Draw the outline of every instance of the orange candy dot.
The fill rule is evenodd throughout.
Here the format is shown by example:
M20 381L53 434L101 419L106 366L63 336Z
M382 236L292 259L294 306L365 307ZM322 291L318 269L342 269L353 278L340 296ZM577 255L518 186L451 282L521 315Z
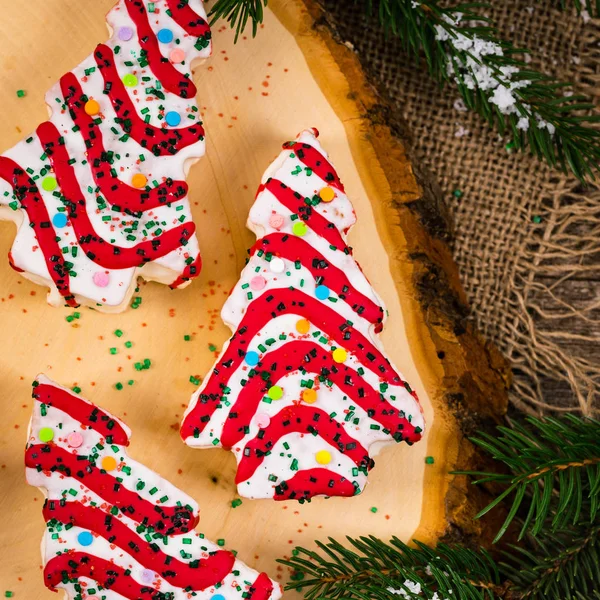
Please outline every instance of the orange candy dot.
M101 466L101 468L107 472L115 470L117 466L117 462L116 459L110 456L107 456L102 459Z
M315 390L311 389L305 389L302 393L302 400L307 403L310 404L316 402L317 398L317 393Z
M139 188L140 189L145 187L148 181L146 176L142 174L138 173L139 174L135 174L132 178L132 184L135 188Z
M301 334L305 334L309 332L310 328L310 322L306 319L301 319L297 321L296 326L296 330Z
M91 99L86 102L85 107L85 111L87 115L93 116L97 115L100 111L100 105L96 100L92 99Z
M335 198L335 191L330 187L324 187L319 193L319 195L322 201L327 203L332 202Z

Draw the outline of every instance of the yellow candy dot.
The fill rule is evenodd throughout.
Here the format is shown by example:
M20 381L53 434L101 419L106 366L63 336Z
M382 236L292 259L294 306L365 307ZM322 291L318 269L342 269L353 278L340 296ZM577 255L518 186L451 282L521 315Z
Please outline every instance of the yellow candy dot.
M332 202L335 198L335 191L330 187L324 187L319 193L319 195L322 201L327 203Z
M97 115L100 111L100 105L96 100L92 99L90 99L85 105L85 111L87 115L93 116Z
M333 359L336 363L343 363L346 361L347 357L347 352L345 349L341 348L337 348L333 351L332 355Z
M310 328L310 322L306 319L301 319L296 322L296 330L301 334L305 334L309 332Z
M103 458L101 464L101 468L106 471L112 471L116 469L117 465L117 461L113 457L109 456Z
M283 389L279 386L275 385L275 386L270 387L267 394L271 400L276 400L274 401L281 399L283 396Z
M317 452L315 456L317 463L324 465L328 464L331 462L332 458L331 453L326 450L322 450Z
M303 401L309 404L316 402L317 398L317 394L315 390L311 389L304 389L301 395Z
M147 179L145 175L141 174L137 173L139 174L135 174L132 178L132 183L133 187L138 188L140 189L145 187L147 183Z

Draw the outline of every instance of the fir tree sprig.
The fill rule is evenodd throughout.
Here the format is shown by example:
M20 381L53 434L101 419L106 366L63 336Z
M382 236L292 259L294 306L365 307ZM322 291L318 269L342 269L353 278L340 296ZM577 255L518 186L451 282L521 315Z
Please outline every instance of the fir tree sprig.
M386 542L374 537L348 538L346 545L330 538L327 543L317 542L317 552L297 547L289 559L278 561L294 570L286 589L302 591L307 600L397 600L401 597L437 600L465 599L542 600L600 600L600 513L598 506L600 471L600 421L572 416L562 418L528 419L509 428L499 426L497 436L480 435L476 443L505 465L509 473L477 473L477 483L487 482L507 487L499 496L504 500L512 498L506 525L515 520L519 522L522 534L518 544L507 544L502 550L502 558L498 563L483 548L469 548L458 544L430 547L415 541L411 548L396 538ZM499 503L495 501L482 514Z
M523 423L514 423L512 428L498 427L496 436L484 433L471 440L509 468L510 474L473 472L465 473L476 477L475 484L493 483L503 485L507 488L478 514L477 519L508 498L512 498L512 505L504 523L494 541L500 539L523 505L529 504L526 516L523 520L519 537L521 538L529 531L536 536L544 529L558 531L579 522L593 522L599 514L600 498L600 422L593 419L584 419L569 415L561 419L551 418L538 419L528 416Z
M429 73L438 83L454 83L467 107L477 112L501 133L510 136L509 148L526 149L551 165L565 172L570 171L581 180L592 178L600 165L600 131L593 126L600 118L590 113L594 107L584 95L573 95L569 84L559 82L544 74L529 68L521 57L530 51L514 47L509 41L501 39L490 21L482 12L488 5L480 3L461 3L451 7L441 7L438 0L362 0L369 14L375 13L386 30L400 39L406 52L419 63L424 58ZM226 18L236 30L236 40L248 21L252 19L254 35L268 0L218 0L211 12L213 19ZM579 9L591 4L588 0L573 0Z
M285 590L302 590L307 600L327 599L362 600L388 600L403 592L409 597L422 597L415 591L421 589L430 598L437 592L439 599L451 598L493 599L504 593L506 588L500 582L499 572L493 559L483 550L478 552L464 547L439 544L435 549L416 542L416 547L410 547L394 536L389 543L372 536L355 539L347 537L350 549L330 537L327 543L317 542L320 553L302 548L295 548L293 557L277 561L295 571Z

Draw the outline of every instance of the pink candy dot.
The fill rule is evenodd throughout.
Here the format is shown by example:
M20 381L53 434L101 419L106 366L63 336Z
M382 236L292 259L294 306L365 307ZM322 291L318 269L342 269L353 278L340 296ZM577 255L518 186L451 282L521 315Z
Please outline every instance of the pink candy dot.
M255 422L258 427L263 428L267 428L270 423L270 417L265 413L257 413L255 416Z
M123 41L128 41L132 39L134 34L133 29L129 27L121 27L119 31L119 39Z
M67 442L70 447L75 448L79 448L83 443L83 436L78 432L71 432L67 437Z
M267 283L264 277L260 276L256 276L251 279L250 285L251 289L257 291L264 289Z
M93 276L93 281L96 286L103 288L109 285L110 278L108 273L102 272L96 272Z
M182 63L185 59L186 55L184 51L179 48L175 48L170 54L170 59L173 63L178 64Z
M275 229L279 230L284 224L284 217L277 213L273 213L275 214L272 214L269 220L269 225Z
M144 569L142 573L142 581L145 583L152 583L154 580L155 576L155 572L151 570L147 569Z

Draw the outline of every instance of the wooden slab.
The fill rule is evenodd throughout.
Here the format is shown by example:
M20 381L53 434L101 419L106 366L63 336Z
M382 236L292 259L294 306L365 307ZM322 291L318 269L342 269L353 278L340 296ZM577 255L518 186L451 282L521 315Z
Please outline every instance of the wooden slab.
M0 395L4 427L0 443L0 594L10 589L17 599L36 600L56 598L42 586L39 545L42 536L41 493L24 483L23 450L31 407L30 382L39 371L66 385L78 385L88 398L124 419L133 430L131 455L161 473L201 503L201 530L213 539L222 538L246 562L284 580L288 575L276 566L275 559L289 553L294 544L309 545L317 537L372 534L434 541L459 514L470 515L462 488L446 474L472 452L462 438L460 414L477 410L484 415L498 414L504 407L506 378L503 363L490 348L485 348L459 315L462 298L455 269L444 241L433 238L413 208L434 205L434 199L414 174L403 147L391 137L389 129L370 120L377 103L351 51L337 45L327 30L313 27L319 9L300 0L274 1L257 39L243 39L234 47L232 33L222 26L214 29L215 56L195 72L208 134L207 156L192 171L189 184L205 265L201 278L183 292L152 284L142 286L140 308L115 317L81 309L79 318L70 323L65 319L75 311L46 307L44 290L25 281L4 262L0 263L0 325L2 332ZM356 257L388 307L390 317L382 338L390 357L419 393L429 427L425 440L412 448L402 445L387 449L379 456L365 493L353 499L318 499L306 505L245 500L237 509L230 506L235 496L233 456L224 451L193 451L182 444L177 431L182 411L194 389L189 376L203 376L229 333L219 319L220 308L237 278L253 238L244 225L260 176L284 141L310 125L317 127L355 205L359 221L350 238ZM46 0L42 3L7 3L0 26L0 135L2 151L14 144L45 118L44 92L107 37L103 18L113 0L75 3L65 0ZM6 256L14 235L13 225L0 222L0 256ZM137 373L132 364L147 357L152 361L151 369ZM18 88L27 90L26 98L16 98ZM435 464L426 466L425 456L434 456ZM122 392L114 388L117 381L126 384ZM125 335L119 339L113 332L119 328Z

